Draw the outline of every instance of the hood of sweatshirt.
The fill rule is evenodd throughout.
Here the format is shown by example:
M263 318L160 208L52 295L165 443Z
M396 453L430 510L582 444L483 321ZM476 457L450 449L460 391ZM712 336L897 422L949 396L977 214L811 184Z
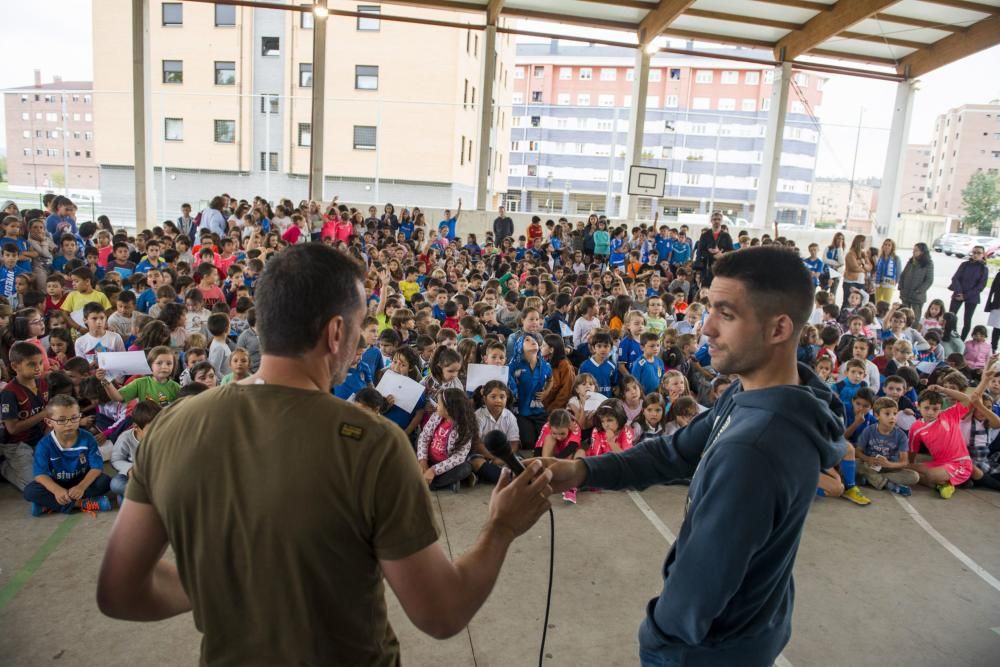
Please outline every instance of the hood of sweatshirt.
M753 391L736 391L733 400L737 407L757 408L772 412L806 435L819 452L823 470L838 464L848 450L844 434L844 408L842 402L829 385L824 382L807 366L800 363L798 367L800 381L799 385L785 385Z

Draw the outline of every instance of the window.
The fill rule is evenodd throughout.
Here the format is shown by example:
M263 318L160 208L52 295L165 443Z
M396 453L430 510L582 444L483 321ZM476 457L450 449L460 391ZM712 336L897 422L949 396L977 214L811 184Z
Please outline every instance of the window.
M659 96L647 96L647 108L651 109L659 107Z
M531 99L532 103L543 103L543 95L542 91L532 91L532 97Z
M261 55L265 57L276 56L280 55L280 37L261 37Z
M589 106L591 102L590 101L590 94L577 94L577 105L582 106Z
M376 146L376 136L377 128L374 126L359 126L355 125L353 128L353 148L357 150L375 150Z
M361 14L365 14L368 16L358 16L356 28L359 31L380 31L380 6L376 5L358 5L357 12Z
M719 98L717 102L717 109L724 111L730 111L735 110L736 106L736 100L733 98Z
M80 157L81 153L81 152L77 150L78 151L74 151L74 156L76 157Z
M801 114L805 112L804 106L801 101L796 100L791 103L791 112Z
M28 96L26 95L21 95L21 97L20 98L22 103L24 103L28 101Z
M83 102L86 104L90 104L91 102L91 96L89 95L84 95L83 98Z
M770 102L771 102L770 98L762 98L761 103L761 111L769 111L770 109Z
M81 137L81 133L77 131L74 131L72 137L73 135L73 139L79 140Z
M379 66L356 65L355 70L355 89L362 90L378 90Z
M668 95L665 100L665 107L670 108L674 108L678 107L679 99L677 95Z
M681 70L678 68L670 68L669 75L671 80L681 80Z
M766 84L773 84L775 76L775 70L769 69L764 72L764 80Z
M607 107L613 107L615 102L615 97L611 94L603 94L599 95L598 102L598 106Z
M557 105L569 105L571 102L571 97L569 93L559 93L557 99Z
M84 132L84 140L88 141L92 140L93 136L93 132Z
M523 79L524 77L524 68L522 67L515 67L514 72L514 78L517 79Z
M760 77L759 72L755 71L749 71L745 73L744 82L747 85L758 85Z
M300 63L299 68L299 87L312 87L312 63Z
M182 20L183 15L182 10L182 3L178 2L164 2L162 5L162 23L164 26L173 25L182 25L183 21Z
M601 68L600 73L600 80L605 81L616 81L616 69L612 68Z
M22 112L21 116L22 120L30 120L30 113L28 112Z
M739 83L739 72L737 71L726 70L721 73L720 81L723 84L731 85Z
M559 70L559 80L572 80L572 67L561 67Z
M741 102L741 110L745 112L756 112L756 99L743 99Z
M512 95L512 104L524 104L523 93L519 92L513 92ZM515 123L517 117L515 115Z
M537 79L544 78L545 69L544 66L533 66L533 77Z
M32 138L31 137L31 131L29 130L23 130L22 134L23 138L28 139Z
M686 176L686 185L698 185L700 180L700 174L687 173Z
M579 73L579 80L592 80L592 68L580 68Z
M278 172L278 152L260 152L260 170L267 172Z
M216 143L235 143L235 120L214 120L214 139Z
M235 85L236 81L235 70L235 62L231 61L215 61L214 65L215 75L215 85Z
M530 177L536 177L537 175L537 165L527 165L527 175Z
M634 80L634 75L635 73L633 68L632 68L625 70L625 80L629 82L633 82Z
M694 97L692 104L692 108L701 110L710 109L711 102L710 98L706 97Z
M29 148L23 148L22 151L23 156L30 156L31 154L31 149Z
M164 139L167 141L183 141L183 120L179 118L164 118Z
M311 123L298 123L298 146L303 147L307 147L311 146Z
M177 83L179 84L183 82L183 65L181 60L162 60L162 83Z
M460 160L460 165L464 165L465 161L466 138L463 134L461 137Z
M305 30L310 30L314 29L315 21L314 13L311 11L300 12L300 27ZM312 7L311 3L303 3L304 6Z
M77 113L74 113L73 116L73 121L78 122L81 120L81 114Z
M662 75L662 70L658 69L651 69L649 73L649 82L660 82Z
M795 83L802 87L808 86L809 78L807 74L801 72L797 72L794 77Z
M235 26L236 7L232 5L225 5L215 4L215 27Z
M49 112L45 114L45 120L48 122L57 122L58 118L58 114L53 112Z
M713 71L709 70L698 70L696 72L695 83L713 83Z
M260 111L261 113L265 113L275 114L279 113L279 95L275 94L265 94L261 96Z

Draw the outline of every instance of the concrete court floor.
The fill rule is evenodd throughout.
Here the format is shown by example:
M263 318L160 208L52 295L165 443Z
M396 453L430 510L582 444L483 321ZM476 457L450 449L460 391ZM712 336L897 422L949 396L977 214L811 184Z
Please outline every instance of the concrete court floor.
M936 665L995 666L1000 652L1000 595L917 524L891 494L869 490L874 504L861 508L840 499L818 500L810 514L795 570L797 595L792 640L782 656L792 665ZM0 484L0 665L25 666L63 664L86 667L197 664L199 637L189 614L157 624L129 624L104 618L95 608L94 589L97 571L114 515L33 518L11 485ZM660 591L660 568L668 547L665 538L626 492L581 493L578 506L565 506L556 498L556 574L546 662L552 665L638 665L636 633L647 599ZM412 627L389 592L390 617L401 642L405 665L478 666L535 665L544 609L548 556L548 517L514 544L492 596L466 631L447 641L434 641ZM1000 494L979 490L959 490L951 500L943 501L922 488L908 501L928 523L994 577L1000 575L1000 541L994 533L1000 517ZM435 500L444 548L457 556L472 544L486 512L489 489L482 486L456 494L440 492ZM671 532L679 531L685 487L656 487L638 496Z

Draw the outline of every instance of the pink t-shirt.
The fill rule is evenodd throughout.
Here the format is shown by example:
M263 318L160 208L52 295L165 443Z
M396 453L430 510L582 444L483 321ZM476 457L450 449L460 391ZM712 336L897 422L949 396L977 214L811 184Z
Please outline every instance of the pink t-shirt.
M608 441L606 432L600 431L595 428L593 432L591 445L587 452L587 456L596 456L611 452L613 451ZM624 450L631 448L633 443L634 435L633 429L627 426L617 433L616 439L619 449Z
M932 455L932 462L936 464L945 463L959 459L969 457L968 448L960 426L960 420L969 413L969 408L958 402L951 407L941 412L936 420L930 424L926 424L922 421L915 422L911 427L909 434L909 452L919 452L922 443Z
M564 440L556 440L554 451L552 455L557 456L569 445L574 443L579 446L581 441L581 431L577 423L573 421L567 436ZM535 445L535 449L541 450L545 440L551 433L551 428L547 422L543 427L538 439Z
M429 461L430 465L435 465L444 461L449 457L448 450L448 445L449 437L454 425L449 421L441 419L434 432L428 454Z

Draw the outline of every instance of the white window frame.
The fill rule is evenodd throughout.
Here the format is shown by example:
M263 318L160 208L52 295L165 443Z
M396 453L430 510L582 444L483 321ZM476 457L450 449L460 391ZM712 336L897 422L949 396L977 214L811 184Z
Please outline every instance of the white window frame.
M758 85L760 81L760 73L757 71L747 71L744 76L744 83L747 85Z
M177 118L165 117L163 129L165 141L178 142L183 141L184 135L183 118Z
M590 94L586 93L581 93L577 95L577 106L591 106L591 98Z
M720 76L720 80L721 84L730 85L735 85L739 83L739 72L735 70L723 70Z
M615 103L615 96L612 94L600 94L598 97L598 106L603 107L614 107Z
M717 110L724 111L735 111L736 107L736 98L718 98L717 103Z
M592 80L592 68L588 67L580 67L578 74L578 80Z
M713 83L714 78L714 74L713 70L696 70L695 77L695 83L704 84L709 84Z
M617 68L604 68L602 67L600 71L600 81L617 81Z
M559 67L559 80L572 80L573 76L573 67Z
M711 98L707 97L694 97L692 100L692 109L699 110L707 110L711 109Z
M679 95L667 95L665 99L664 106L666 108L677 108L679 105Z
M563 106L570 105L571 101L571 95L568 93L559 93L557 97L557 104Z
M746 112L756 112L757 108L756 99L752 98L745 98L741 100L741 111Z

